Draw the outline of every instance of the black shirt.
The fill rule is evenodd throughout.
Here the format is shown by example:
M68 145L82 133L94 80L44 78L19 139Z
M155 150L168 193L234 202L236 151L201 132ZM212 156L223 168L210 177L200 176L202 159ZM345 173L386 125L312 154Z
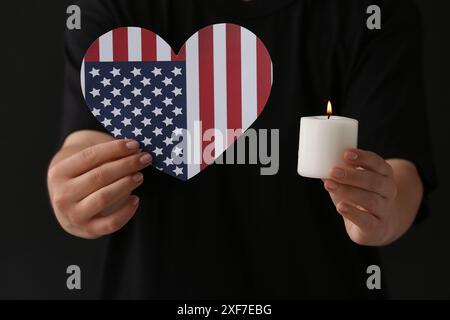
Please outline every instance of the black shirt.
M347 236L343 223L321 181L301 178L296 173L297 161L299 122L301 116L324 114L327 99L332 99L337 114L359 119L359 146L377 153L386 158L402 158L415 162L428 192L434 184L434 173L430 157L422 79L421 28L418 13L410 1L322 0L256 0L249 2L237 0L189 0L79 1L82 11L82 30L68 32L66 38L66 67L63 136L77 130L86 129L104 130L90 113L81 94L79 73L82 57L92 41L107 31L120 26L140 26L158 33L177 51L192 34L207 25L224 22L236 23L254 32L266 45L271 55L274 67L274 83L270 99L264 111L252 127L256 129L280 129L280 167L277 175L261 177L259 165L213 165L188 182L179 181L150 168L145 170L146 182L136 193L142 198L137 215L122 230L110 237L103 277L103 296L109 298L367 298L382 296L386 292L371 292L366 287L366 267L379 263L376 250L355 245ZM368 30L366 8L372 4L381 5L383 21L381 30Z

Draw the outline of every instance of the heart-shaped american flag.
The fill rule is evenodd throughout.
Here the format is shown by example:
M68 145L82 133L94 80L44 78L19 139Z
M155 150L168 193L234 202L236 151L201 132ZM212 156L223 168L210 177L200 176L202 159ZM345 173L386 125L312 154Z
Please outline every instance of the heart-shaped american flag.
M160 36L146 29L135 27L123 27L107 32L94 41L84 56L80 74L83 94L90 111L114 137L134 139L140 142L143 149L153 155L153 166L165 173L182 180L188 180L212 163L255 121L266 105L272 87L272 64L270 56L262 41L249 30L238 25L225 23L208 26L193 34L176 55L171 48Z

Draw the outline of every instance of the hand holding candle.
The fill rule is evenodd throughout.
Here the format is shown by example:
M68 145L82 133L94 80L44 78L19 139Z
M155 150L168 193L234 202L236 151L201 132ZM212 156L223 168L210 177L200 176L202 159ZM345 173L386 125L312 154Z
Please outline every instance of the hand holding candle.
M375 153L358 149L349 149L344 151L342 155L343 163L332 166L329 171L329 175L324 182L324 187L329 193L338 213L344 218L345 226L348 234L353 241L359 244L376 246L385 245L395 240L403 234L411 224L413 220L407 218L408 214L402 215L406 207L415 202L410 199L401 199L397 198L398 190L396 178L399 178L398 174L417 174L414 165L404 160L391 160L387 161ZM405 200L409 205L404 205ZM397 169L396 173L393 168Z
M305 177L323 179L325 188L329 193L338 213L343 217L348 235L356 244L377 246L388 244L396 239L406 231L412 220L398 222L403 218L398 214L399 210L395 173L390 163L402 172L415 171L414 165L404 160L390 160L389 163L381 157L373 152L356 149L357 145L358 121L354 119L332 116L332 106L329 102L326 116L307 117L301 119L298 166L298 173Z

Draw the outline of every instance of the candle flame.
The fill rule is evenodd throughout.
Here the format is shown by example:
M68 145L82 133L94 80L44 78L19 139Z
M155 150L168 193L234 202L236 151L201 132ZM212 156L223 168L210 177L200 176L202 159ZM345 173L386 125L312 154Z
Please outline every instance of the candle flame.
M328 101L327 110L327 115L330 117L333 113L331 101Z
M329 120L330 118L333 113L333 107L331 105L331 101L328 101L327 110L327 115Z

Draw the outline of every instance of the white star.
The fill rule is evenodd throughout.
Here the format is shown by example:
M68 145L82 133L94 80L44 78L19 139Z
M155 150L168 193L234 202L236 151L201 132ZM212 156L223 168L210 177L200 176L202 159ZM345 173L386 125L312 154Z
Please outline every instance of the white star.
M115 128L112 132L112 134L116 137L120 135L121 135L121 129Z
M92 69L89 73L93 76L91 77L100 76L100 72L99 74L100 69L92 68Z
M120 74L120 69L116 69L114 66L113 69L110 73L114 76L113 77L119 76Z
M141 122L144 126L145 127L149 125L151 125L151 119L144 117L144 118Z
M94 116L100 116L100 109L93 108L92 113Z
M121 94L121 90L116 88L115 88L111 91L111 95L112 93L114 97L115 97Z
M183 174L183 169L179 167L176 167L173 171L176 176Z
M181 148L177 146L176 146L173 151L173 152L176 156L180 156L182 153L182 148Z
M167 165L165 166L173 165L173 159L166 157L166 160L162 161Z
M181 75L182 73L181 71L183 70L180 68L175 67L172 71L172 74L173 72L174 76Z
M157 127L154 127L156 128L152 131L155 135L156 136L162 135L162 129L161 129Z
M125 107L129 105L131 105L131 99L124 98L121 102L123 105Z
M174 107L174 110L171 112L173 112L175 116L183 114L182 113L182 109L177 107Z
M93 88L91 92L90 92L93 97L100 96L100 90L98 89Z
M173 125L173 119L171 118L166 117L164 121L162 121L166 126Z
M155 88L152 92L155 96L155 97L159 95L162 95L162 89L160 89L156 87Z
M111 85L110 80L111 79L103 78L103 80L101 82L103 85L105 87L109 85Z
M114 107L113 111L111 113L116 117L120 115L121 115L121 110L117 108Z
M154 152L156 156L161 155L163 154L162 149L162 148L155 147L154 151L152 152Z
M128 86L126 85L131 85L130 80L131 79L129 79L125 77L124 77L121 82L124 87Z
M112 105L111 104L111 100L109 99L104 98L102 102L100 103L103 104L104 107Z
M124 118L121 122L123 125L125 127L129 125L131 126L132 125L131 123L131 119L130 119L126 117L124 117Z
M183 129L177 127L171 132L177 136L182 135L183 133Z
M150 85L150 79L145 77L140 81L142 83L143 87L148 86L146 85Z
M155 77L158 75L162 75L161 70L162 70L161 68L157 68L155 67L151 73L153 73Z
M151 99L149 98L145 98L145 96L141 102L144 106L144 107L150 105Z
M145 146L151 145L151 140L153 139L149 138L146 137L142 142L144 145Z
M106 118L101 122L104 127L107 128L105 127L110 126L112 125L111 123L111 119L108 119Z
M168 137L167 136L163 142L167 145L166 146L172 145L170 144L173 144L173 139Z
M141 75L141 69L137 69L135 66L134 68L131 72L134 76L135 77L139 75Z
M172 100L174 100L167 97L162 101L164 103L166 107L170 105L172 105Z
M154 107L156 108L152 111L155 115L155 117L159 115L162 115L162 108Z
M132 112L136 118L138 115L143 115L141 114L142 110L135 107Z
M172 78L164 77L166 78L162 81L165 85L166 86L171 85L172 83Z
M139 96L140 94L141 96L141 91L142 89L133 88L135 89L131 92L134 96L135 97Z
M132 132L135 137L140 136L138 135L142 135L142 129L139 129L135 127L133 131Z
M179 95L182 95L182 89L180 88L175 87L175 88L172 92L175 96L175 97Z

